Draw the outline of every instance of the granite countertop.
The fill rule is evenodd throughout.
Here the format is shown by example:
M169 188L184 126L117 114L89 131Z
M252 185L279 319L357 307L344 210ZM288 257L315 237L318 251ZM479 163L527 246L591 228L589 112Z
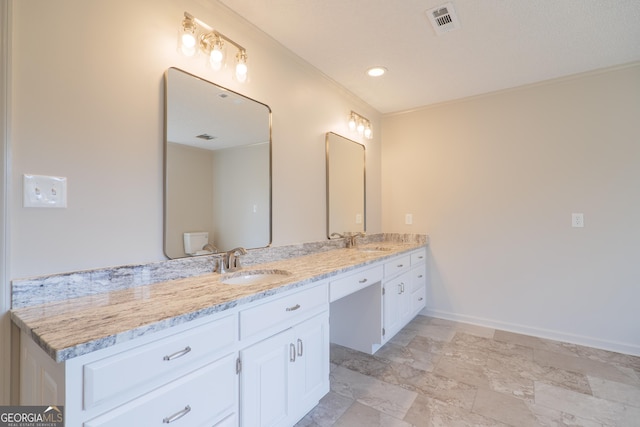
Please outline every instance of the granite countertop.
M384 246L389 251L369 252L353 249L336 249L309 255L247 267L242 270L285 270L292 273L273 283L236 286L224 284L220 280L224 275L212 273L146 285L15 309L11 311L12 320L56 361L60 362L145 335L263 298L293 289L388 258L424 246L424 244L381 242L372 246Z

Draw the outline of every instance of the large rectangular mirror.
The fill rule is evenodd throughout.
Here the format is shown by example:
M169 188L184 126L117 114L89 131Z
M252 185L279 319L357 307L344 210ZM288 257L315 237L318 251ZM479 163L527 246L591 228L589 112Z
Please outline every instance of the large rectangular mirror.
M236 247L255 248L268 246L271 241L271 111L268 106L176 68L170 68L165 75L165 145L164 250L167 257L173 258L222 252Z
M336 237L331 235L335 233L340 234L362 232L366 232L365 191L366 187L365 156L365 147L361 144L329 131L326 135L325 145L326 149L327 205L327 235L329 239Z

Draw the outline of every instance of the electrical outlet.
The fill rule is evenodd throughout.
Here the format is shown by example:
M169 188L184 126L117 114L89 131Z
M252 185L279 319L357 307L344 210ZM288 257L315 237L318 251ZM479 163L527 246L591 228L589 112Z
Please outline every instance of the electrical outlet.
M67 208L67 177L42 176L38 175L23 174L23 207L30 207Z
M357 224L361 224L362 222L362 214L358 213L357 215L356 213L355 222Z
M584 214L582 213L572 213L572 227L576 228L580 228L584 227Z
M408 225L412 225L413 221L413 219L412 214L406 214L405 217L405 224Z

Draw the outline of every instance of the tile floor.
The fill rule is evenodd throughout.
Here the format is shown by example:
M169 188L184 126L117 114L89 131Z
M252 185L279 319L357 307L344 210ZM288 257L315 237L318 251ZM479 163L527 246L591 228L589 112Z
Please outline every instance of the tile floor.
M373 356L335 345L331 347L331 392L295 427L336 426L356 427L491 426L599 426L640 426L640 358L586 347L422 316L418 316Z

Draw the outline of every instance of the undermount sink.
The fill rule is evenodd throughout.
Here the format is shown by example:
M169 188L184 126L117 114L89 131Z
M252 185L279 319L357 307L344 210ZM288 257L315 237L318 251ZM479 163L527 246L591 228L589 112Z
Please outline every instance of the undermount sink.
M290 272L283 270L253 270L251 271L241 271L234 273L227 274L222 278L221 283L229 285L243 285L266 284L277 282L292 274Z
M386 252L391 250L391 248L378 246L370 247L372 246L366 247L367 246L363 247L358 247L357 250L363 252Z

